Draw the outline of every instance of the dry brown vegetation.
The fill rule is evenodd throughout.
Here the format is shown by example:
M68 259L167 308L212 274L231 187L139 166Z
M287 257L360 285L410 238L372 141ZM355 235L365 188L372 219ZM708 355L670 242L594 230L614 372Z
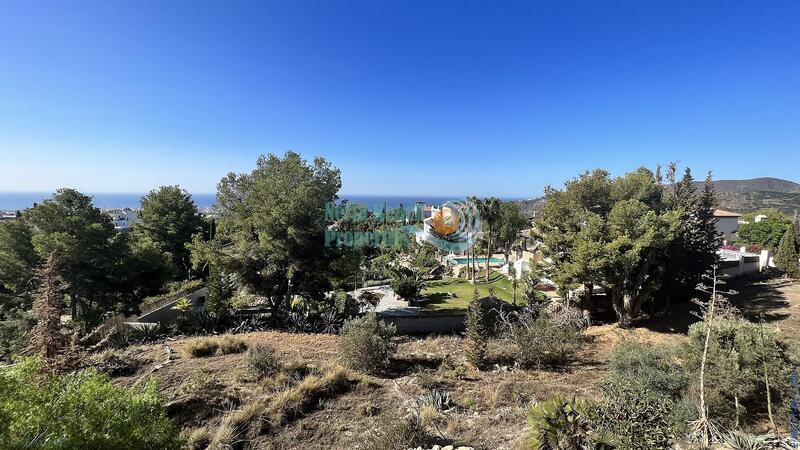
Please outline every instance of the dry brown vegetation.
M604 377L613 346L624 340L634 339L660 346L677 344L684 340L690 314L679 309L673 316L656 316L625 330L613 325L593 326L584 332L585 340L574 357L561 367L524 371L513 367L513 350L507 342L490 341L485 370L472 369L464 357L463 337L451 336L397 338L398 349L388 369L377 376L358 374L339 366L336 335L266 332L235 335L249 348L259 344L272 346L281 365L277 373L259 380L246 369L246 352L197 358L182 357L185 347L194 345L189 339L127 349L123 357L138 362L135 374L114 378L121 385L141 384L152 376L161 380L163 393L169 402L168 411L184 427L186 437L199 449L212 444L219 448L236 448L246 443L258 449L351 447L368 430L404 416L417 397L434 389L450 392L455 408L448 413L424 412L422 418L439 444L471 445L479 448L518 449L525 440L525 410L531 402L547 399L558 393L595 399L601 398L597 383ZM732 299L746 315L759 313L783 330L786 338L794 341L800 328L800 283L777 280L752 280L734 285L741 293Z

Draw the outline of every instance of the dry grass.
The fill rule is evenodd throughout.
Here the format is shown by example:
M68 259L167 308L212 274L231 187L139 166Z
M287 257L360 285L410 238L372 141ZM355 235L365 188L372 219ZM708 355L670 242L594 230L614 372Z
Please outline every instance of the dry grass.
M205 426L193 429L184 432L186 439L188 450L198 450L207 448L211 441L211 435L209 431Z
M272 400L267 410L269 420L273 427L278 427L287 421L300 415L321 398L335 394L344 390L355 380L349 371L340 366L334 366L326 369L320 375L314 374L307 375L296 385L277 394Z
M217 338L203 337L198 338L193 338L186 342L182 349L183 356L190 358L199 358L211 356L215 354L219 347L219 342Z
M218 344L218 352L222 355L226 355L240 353L246 350L247 346L244 341L238 338L231 336L226 335L219 339Z

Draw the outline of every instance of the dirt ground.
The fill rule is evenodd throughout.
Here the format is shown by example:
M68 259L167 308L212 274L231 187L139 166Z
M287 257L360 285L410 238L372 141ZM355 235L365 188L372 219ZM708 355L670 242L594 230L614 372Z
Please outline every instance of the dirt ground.
M464 357L463 340L460 336L398 337L398 349L389 371L379 376L362 377L347 390L326 396L274 432L257 437L252 443L256 448L273 449L304 448L308 449L349 448L358 437L373 427L404 414L416 397L434 388L451 393L456 409L433 423L442 444L457 444L489 449L514 449L522 447L525 437L526 421L525 412L531 403L562 393L568 396L599 398L598 382L603 379L612 348L623 339L638 339L657 345L675 345L681 342L693 317L689 312L692 307L685 303L668 315L658 315L640 322L630 329L622 329L612 324L593 326L585 332L586 342L572 361L563 367L543 370L520 370L514 368L510 358L512 350L504 341L491 342L489 349L492 367L482 371L469 368ZM244 367L244 354L189 359L180 354L185 338L152 345L129 348L123 354L140 362L135 374L114 378L118 384L128 386L141 384L152 378L161 383L161 390L168 402L168 411L186 428L216 424L224 414L259 398L268 398L274 391L249 378ZM748 318L764 320L779 327L787 340L797 342L800 328L800 283L777 279L752 278L731 283L728 287L740 291L730 299ZM284 364L321 368L337 364L337 339L334 335L262 332L236 335L249 346L259 342L269 343L276 348Z

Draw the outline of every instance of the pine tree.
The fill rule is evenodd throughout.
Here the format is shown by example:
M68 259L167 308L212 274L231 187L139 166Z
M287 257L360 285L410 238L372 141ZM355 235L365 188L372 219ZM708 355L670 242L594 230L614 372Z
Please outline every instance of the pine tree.
M37 269L36 276L39 285L37 291L36 300L34 304L34 315L36 319L36 324L32 330L32 344L42 358L42 367L46 369L55 369L60 350L63 346L60 319L64 306L64 296L67 286L61 277L57 255L53 253L41 267Z
M468 361L477 367L481 367L484 364L489 333L486 316L483 306L476 288L473 295L473 299L469 305L466 318L466 333L467 337L466 348L466 354Z
M795 220L792 225L787 229L779 244L775 257L775 263L777 268L785 273L789 276L795 278L800 278L800 243L800 224Z

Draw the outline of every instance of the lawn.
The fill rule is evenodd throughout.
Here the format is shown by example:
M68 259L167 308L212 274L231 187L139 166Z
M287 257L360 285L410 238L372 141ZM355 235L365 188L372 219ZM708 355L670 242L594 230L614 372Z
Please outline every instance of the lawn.
M472 299L474 290L477 289L481 298L489 296L489 288L494 288L494 296L508 302L512 302L513 292L510 280L500 272L492 271L490 274L489 283L485 283L485 273L477 277L475 286L466 280L459 278L449 278L428 282L423 292L423 299L420 303L424 311L440 311L465 310ZM520 282L517 291L517 303L524 303L522 294L525 286Z

